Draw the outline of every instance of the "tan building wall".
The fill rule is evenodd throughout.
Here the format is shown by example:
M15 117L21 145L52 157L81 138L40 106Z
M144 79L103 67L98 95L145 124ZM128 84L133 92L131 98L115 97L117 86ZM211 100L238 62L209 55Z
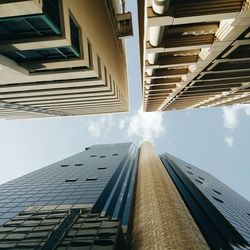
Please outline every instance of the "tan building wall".
M3 18L3 17L16 16L26 15L36 13L42 13L41 6L42 8L42 1L40 0L18 0L14 1L6 1L3 3L1 3L0 13L0 17Z
M35 38L27 38L6 40L1 42L0 47L0 65L1 69L0 82L0 102L2 102L0 112L0 116L7 117L24 117L24 115L33 117L40 116L44 114L50 115L75 115L105 113L121 112L128 111L129 104L127 75L124 44L116 35L112 13L108 7L113 7L111 1L87 0L60 0L61 34ZM6 53L18 51L18 52L43 49L60 48L72 46L71 36L70 17L75 21L79 28L80 46L80 56L75 58L59 59L43 59L32 61L17 62L5 55ZM38 5L37 1L11 1L7 4L0 4L0 17L4 18L19 15L17 6L29 6L29 10L26 15L42 13L43 7L43 0ZM4 11L7 7L14 12L4 15Z
M132 234L132 249L161 249L184 250L188 249L192 250L197 249L210 249L200 232L192 217L175 187L170 177L164 167L159 157L154 151L152 145L148 142L146 142L141 145L139 161L137 181L135 195L135 203L133 219Z

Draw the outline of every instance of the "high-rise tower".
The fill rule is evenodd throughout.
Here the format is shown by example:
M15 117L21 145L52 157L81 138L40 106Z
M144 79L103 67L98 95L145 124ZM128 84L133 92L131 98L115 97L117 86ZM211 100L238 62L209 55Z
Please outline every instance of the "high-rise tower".
M107 249L122 249L125 245L124 240L130 220L138 153L138 148L128 142L123 144L97 145L89 147L85 151L4 184L0 186L0 249L41 249L45 250L54 249L96 249L101 246Z
M146 249L177 249L181 250L188 249L200 249L204 250L209 249L207 244L194 221L192 217L175 187L171 179L165 169L159 157L154 151L152 146L148 141L141 146L138 168L137 181L135 196L135 200L133 221L132 242L132 249L137 249L141 250Z
M168 173L171 177L176 187L185 203L200 229L211 249L249 249L250 243L250 202L245 199L237 193L214 177L210 174L169 154L161 154L161 159Z
M195 167L168 154L157 155L154 151L152 145L147 142L141 145L138 167L138 172L135 193L135 201L133 218L132 239L131 245L133 249L177 249L181 250L192 249L207 249L220 250L249 249L250 245L250 202L245 199L211 175L202 170Z

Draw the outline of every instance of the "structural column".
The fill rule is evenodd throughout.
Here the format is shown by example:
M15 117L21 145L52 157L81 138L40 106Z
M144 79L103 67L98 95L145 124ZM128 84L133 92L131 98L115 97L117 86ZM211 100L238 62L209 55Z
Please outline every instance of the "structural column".
M179 249L209 249L207 244L194 221L163 165L159 157L154 151L152 145L148 142L146 142L141 145L138 169L137 183L135 195L135 203L133 219L132 238L132 249Z

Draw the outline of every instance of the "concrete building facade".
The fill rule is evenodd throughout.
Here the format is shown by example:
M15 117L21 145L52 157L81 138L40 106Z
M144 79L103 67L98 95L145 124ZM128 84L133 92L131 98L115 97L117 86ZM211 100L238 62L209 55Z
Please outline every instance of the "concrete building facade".
M179 0L174 1L168 0L138 0L138 7L142 83L143 93L143 105L145 111L165 111L192 108L200 108L241 103L249 103L250 97L249 71L250 45L249 35L250 19L250 5L248 0L215 0L211 1Z
M118 36L116 16L120 11L119 1L115 0L98 1L64 0L13 0L0 2L0 116L10 118L62 116L123 112L128 111L129 107L128 89L124 42Z

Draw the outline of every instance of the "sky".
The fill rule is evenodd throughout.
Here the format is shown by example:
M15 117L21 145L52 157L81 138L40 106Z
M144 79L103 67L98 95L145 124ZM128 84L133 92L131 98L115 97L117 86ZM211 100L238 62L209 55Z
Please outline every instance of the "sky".
M131 10L133 15L134 36L126 40L127 57L130 100L130 112L121 114L92 116L62 117L36 119L8 120L0 119L0 143L1 161L0 168L1 172L0 179L0 184L82 151L89 145L104 143L129 142L140 143L146 140L151 141L158 153L167 152L210 173L250 201L250 105L239 105L229 107L163 112L144 113L141 108L142 96L139 63L139 45L136 15L136 1L127 1L127 10Z

